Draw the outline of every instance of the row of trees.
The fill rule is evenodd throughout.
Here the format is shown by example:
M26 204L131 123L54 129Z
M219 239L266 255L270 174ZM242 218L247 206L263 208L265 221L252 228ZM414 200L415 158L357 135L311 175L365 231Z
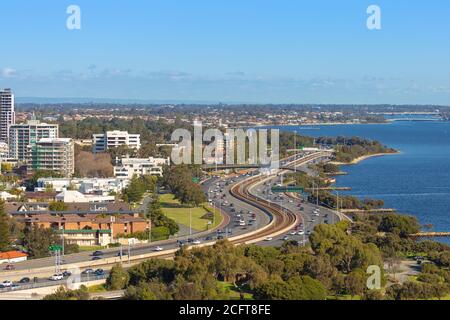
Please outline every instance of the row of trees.
M137 203L141 201L143 197L146 192L156 192L157 181L157 177L152 175L144 176L140 176L134 175L129 184L123 191L122 197L125 202L130 203Z
M177 165L178 166L166 167L164 170L164 177L162 182L164 186L170 190L181 203L193 206L199 206L207 200L205 195L199 184L195 183L193 180L194 177L201 177L201 169L195 166Z

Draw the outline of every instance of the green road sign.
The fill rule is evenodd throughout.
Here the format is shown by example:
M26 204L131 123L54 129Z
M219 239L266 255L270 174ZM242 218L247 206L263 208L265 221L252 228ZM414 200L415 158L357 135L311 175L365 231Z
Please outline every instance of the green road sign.
M49 249L48 247L49 251L55 252L53 251L62 251L62 246L58 245L51 245L50 247L49 245Z
M283 187L274 187L270 190L275 193L303 193L304 191L304 189L299 187L295 187L285 186Z
M199 181L201 181L199 177L194 177L193 179L192 177L192 182L197 183L197 184L201 182Z

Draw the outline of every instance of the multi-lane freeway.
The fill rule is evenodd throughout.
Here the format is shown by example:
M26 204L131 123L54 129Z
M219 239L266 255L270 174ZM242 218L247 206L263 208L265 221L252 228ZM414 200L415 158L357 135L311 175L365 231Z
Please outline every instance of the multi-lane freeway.
M288 172L280 170L270 175L263 175L256 171L245 175L212 178L203 184L204 189L208 196L210 202L216 209L221 211L224 218L220 226L216 229L182 238L163 241L150 244L104 250L99 258L94 258L91 253L82 253L64 256L61 268L66 270L78 266L81 270L101 268L107 270L119 262L133 264L151 257L170 258L179 247L181 241L184 246L206 246L214 244L217 240L226 238L235 245L250 243L257 243L261 245L280 246L287 240L296 240L299 245L304 245L314 226L320 223L334 223L340 219L335 212L306 203L300 198L285 194L275 194L271 193L271 187L280 183L280 177ZM0 282L6 279L16 281L25 277L32 278L36 277L41 287L45 282L50 286L56 283L47 279L53 272L54 261L53 257L28 261L16 264L16 271L0 271ZM312 154L295 155L282 161L281 166L292 165L301 167L329 155L326 153L317 152ZM14 290L20 290L20 283Z

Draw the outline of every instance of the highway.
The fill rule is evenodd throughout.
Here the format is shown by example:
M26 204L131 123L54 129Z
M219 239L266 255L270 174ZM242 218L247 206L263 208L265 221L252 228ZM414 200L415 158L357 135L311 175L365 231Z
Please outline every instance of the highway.
M199 235L192 235L192 239L201 239L201 246L214 244L217 239L228 238L233 244L257 243L261 245L279 246L283 244L283 237L299 241L299 244L304 244L308 235L316 225L326 220L330 223L334 223L337 219L332 212L321 208L319 217L314 216L315 206L306 203L302 204L300 200L283 195L279 196L269 193L272 185L279 183L280 176L288 171L279 171L277 175L268 176L260 175L242 175L237 177L219 178L213 178L206 182L203 187L208 194L211 204L219 208L224 216L224 221L220 227L221 232L203 233ZM91 269L103 268L107 271L114 264L121 261L126 264L127 262L136 263L151 257L170 258L179 246L176 239L149 244L123 248L121 257L119 248L104 250L100 260L93 260L92 253L83 253L64 256L64 263L60 269L64 270L79 265L81 269L93 268ZM34 276L39 268L44 268L46 273L51 274L54 263L53 257L28 261L16 264L16 271L8 272L0 271L0 281L7 279L17 281L26 276L30 278ZM323 153L310 154L301 159L296 156L291 157L285 161L284 165L293 161L300 166L324 157ZM55 285L55 282L49 282L47 277L42 277L36 281ZM305 231L302 235L291 235L294 229ZM164 250L160 252L155 252L155 246L161 246ZM300 210L299 205L303 205L304 211ZM245 226L241 225L240 219L244 222Z

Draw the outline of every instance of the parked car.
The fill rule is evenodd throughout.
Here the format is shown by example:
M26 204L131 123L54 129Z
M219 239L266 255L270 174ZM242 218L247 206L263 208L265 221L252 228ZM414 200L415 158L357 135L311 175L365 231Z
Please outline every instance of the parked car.
M7 280L8 281L5 281L1 283L4 288L12 287L13 283L12 282Z

